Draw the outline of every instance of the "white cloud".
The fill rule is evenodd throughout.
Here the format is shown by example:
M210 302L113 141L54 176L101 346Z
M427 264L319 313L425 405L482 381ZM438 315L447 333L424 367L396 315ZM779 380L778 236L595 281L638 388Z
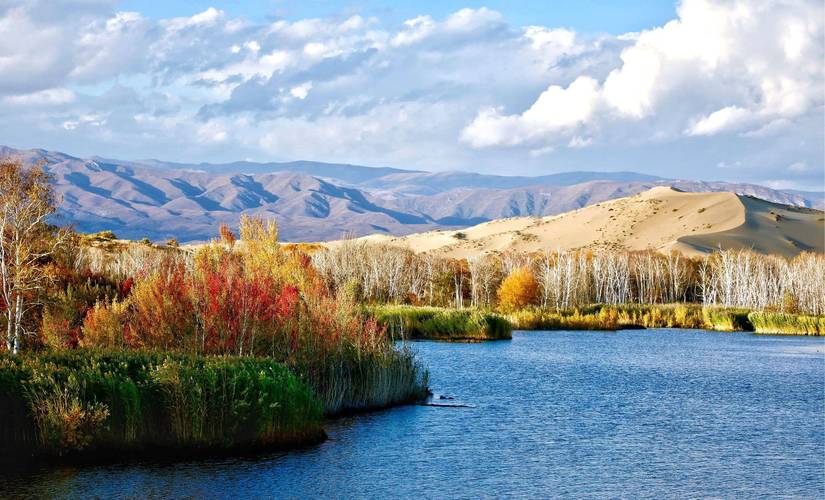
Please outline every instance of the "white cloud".
M396 46L401 46L413 44L424 39L435 31L435 23L430 16L419 16L412 19L405 21L403 29L398 32L392 39L392 44Z
M662 26L618 36L588 34L553 26L512 26L501 14L486 8L460 10L439 19L423 13L394 27L363 16L259 23L235 18L213 7L188 17L155 20L136 12L118 12L116 0L60 1L21 0L0 13L0 111L16 118L0 124L0 136L10 143L101 152L114 156L158 156L190 161L240 158L319 159L434 169L463 168L497 171L505 165L525 173L548 169L623 168L679 177L690 175L716 178L718 169L737 164L743 176L775 180L778 171L794 178L814 178L822 171L824 84L823 15L825 8L816 0L685 0L678 6L678 17ZM806 166L801 170L789 169L790 158ZM689 173L677 171L689 164Z
M574 128L590 119L596 108L599 99L597 82L591 77L579 77L566 88L554 85L545 90L531 107L519 116L502 116L499 111L492 108L481 111L474 121L462 132L462 139L469 143L474 147L483 147L495 145L515 145L530 142L536 138L543 137L556 132Z
M796 162L788 166L788 170L792 172L799 173L803 173L808 171L810 169L804 161L799 161L801 162Z
M3 97L3 102L17 106L52 106L70 103L75 100L76 95L73 91L63 88L53 88L26 94L10 95Z
M535 142L539 136L552 145L576 132L559 125L573 123L584 126L597 142L604 127L624 127L639 123L667 122L651 139L663 137L663 133L708 136L747 128L746 133L762 129L772 123L820 110L823 104L823 36L822 7L815 2L767 1L763 2L686 0L678 8L679 18L661 27L625 37L631 44L621 52L621 65L611 71L601 83L591 79L584 93L571 93L568 89L588 76L579 76L564 93L559 85L552 83L530 108L521 114L501 115L485 107L465 129L461 137L474 147L513 146ZM527 30L532 40L544 39ZM773 43L774 38L781 38L781 44Z
M687 135L711 135L730 130L740 128L748 123L752 120L753 116L751 112L736 106L728 106L701 118L686 130Z
M307 82L300 85L294 87L290 90L290 94L294 97L301 100L306 99L312 87L312 82Z

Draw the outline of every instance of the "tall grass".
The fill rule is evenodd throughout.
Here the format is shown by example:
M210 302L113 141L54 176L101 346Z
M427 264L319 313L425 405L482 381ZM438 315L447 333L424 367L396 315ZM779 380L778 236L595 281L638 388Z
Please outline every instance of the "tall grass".
M595 304L587 307L557 310L537 308L528 308L517 311L507 316L514 328L522 330L615 330L625 328L704 328L701 306L688 304L638 305L640 304L612 305Z
M374 351L360 351L348 345L345 352L329 355L322 359L309 359L293 362L290 367L311 387L321 402L326 415L333 415L389 407L394 405L412 402L427 397L429 376L408 347L386 349Z
M522 330L615 330L619 328L616 314L610 314L609 309L593 312L583 312L579 309L565 310L558 310L543 309L534 307L519 310L511 313L507 317L515 329Z
M751 312L748 316L749 321L753 325L755 333L770 334L803 335L825 335L825 317L821 316L814 316L762 311L764 312Z
M511 326L505 318L497 314L474 309L459 309L389 305L369 307L368 311L378 323L386 327L390 336L394 339L426 339L446 341L474 341L507 339L511 338Z
M750 310L741 308L705 307L703 310L703 316L707 328L720 331L753 331L753 326L748 317Z
M245 447L284 446L323 439L322 407L309 388L280 363L260 358L217 357L147 352L112 352L77 350L14 356L0 355L0 450L3 457L44 454L62 455L93 450L126 451L157 450L222 449Z

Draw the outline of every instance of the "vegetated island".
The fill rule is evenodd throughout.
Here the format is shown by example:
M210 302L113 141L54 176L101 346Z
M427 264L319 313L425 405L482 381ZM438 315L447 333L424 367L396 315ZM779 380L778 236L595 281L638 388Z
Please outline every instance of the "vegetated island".
M402 340L478 341L510 338L511 329L611 329L637 327L707 328L820 335L825 333L825 263L822 253L798 250L794 256L767 255L737 247L685 256L678 248L643 250L600 246L546 251L512 248L463 256L441 252L417 253L404 246L368 238L328 244L279 244L275 221L244 216L237 235L222 225L215 240L205 245L120 241L110 231L85 236L47 223L57 204L46 173L8 160L0 164L1 275L0 324L7 334L0 360L0 457L16 460L38 457L97 457L109 454L190 454L297 446L323 440L323 417L417 401L427 395L428 374ZM475 240L472 227L461 236L448 236L461 247Z
M57 204L48 175L38 168L26 168L12 160L0 162L0 325L6 334L0 367L0 458L15 462L38 457L95 457L120 452L121 456L144 454L194 453L282 447L313 443L323 439L322 418L420 400L427 394L427 373L408 349L396 346L374 320L364 315L358 304L332 294L302 249L278 244L276 223L246 216L239 227L243 243L225 226L216 240L193 251L179 248L173 240L163 245L116 241L113 234L82 235L47 223Z

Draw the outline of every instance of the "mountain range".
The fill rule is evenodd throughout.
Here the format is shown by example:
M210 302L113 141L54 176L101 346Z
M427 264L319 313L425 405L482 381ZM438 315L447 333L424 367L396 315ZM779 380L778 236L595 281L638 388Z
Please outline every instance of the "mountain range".
M805 207L823 208L825 197L821 192L783 191L753 184L670 179L633 172L569 172L534 177L480 174L467 172L432 172L303 161L276 163L237 162L188 164L151 160L125 161L98 157L80 158L59 152L37 149L21 150L0 145L0 157L12 157L31 165L40 164L54 176L57 191L63 196L57 217L86 233L112 229L120 238L163 240L174 237L181 242L202 241L214 237L221 222L235 227L242 213L274 217L279 221L281 238L286 241L320 241L371 234L403 235L439 229L457 229L496 219L519 216L549 216L637 193L662 185L692 192L733 192L783 204Z

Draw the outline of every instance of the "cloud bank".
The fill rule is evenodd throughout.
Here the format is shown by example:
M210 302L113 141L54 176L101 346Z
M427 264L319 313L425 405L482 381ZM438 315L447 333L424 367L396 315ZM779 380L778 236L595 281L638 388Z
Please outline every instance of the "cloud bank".
M0 6L0 109L7 118L0 124L1 142L123 157L159 157L184 160L311 159L444 170L458 168L492 172L537 173L574 169L631 169L675 177L728 178L822 188L825 87L823 5L816 1L732 1L684 0L677 8L677 17L663 26L619 36L581 33L562 27L512 26L501 13L484 8L459 10L440 20L423 14L393 27L363 16L256 23L211 8L188 17L152 20L138 12L117 12L117 1L26 0Z

